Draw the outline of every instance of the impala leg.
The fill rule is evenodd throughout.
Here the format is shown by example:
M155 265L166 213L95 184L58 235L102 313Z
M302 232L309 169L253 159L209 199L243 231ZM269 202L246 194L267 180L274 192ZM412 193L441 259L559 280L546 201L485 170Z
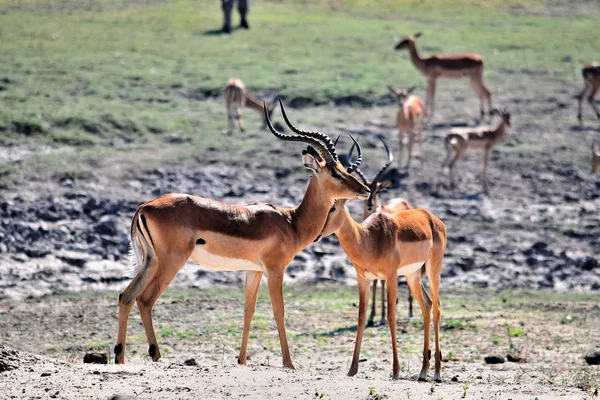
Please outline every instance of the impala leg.
M405 131L404 130L400 128L399 131L399 147L398 164L398 168L402 168L403 159L404 145L404 135Z
M471 85L480 98L480 121L483 121L484 115L484 102L487 98L488 106L488 110L492 111L491 110L491 92L487 89L483 83L482 71L480 71L474 75L470 77L470 81Z
M421 169L423 166L423 122L421 118L418 123L418 129L419 147L419 151L420 163Z
M578 99L578 110L577 117L580 124L582 124L582 105L583 101L591 87L591 86L586 80L585 82L585 86L581 93L579 94Z
M591 106L594 110L596 114L597 118L600 118L600 110L596 104L595 101L595 97L600 87L600 86L594 86L590 91L590 93L588 97L588 101Z
M291 360L285 327L284 316L283 282L284 273L284 269L269 269L267 273L268 288L278 332L281 347L283 363L284 367L292 369L295 369Z
M441 382L441 360L442 358L439 333L440 329L441 310L441 306L439 294L440 284L440 279L443 257L445 246L437 245L434 244L430 257L426 264L427 274L429 279L429 283L433 307L433 318L436 350L435 355L435 367L434 380L437 382Z
M383 326L387 323L386 319L387 313L385 305L386 307L386 281L382 279L381 284L381 318L379 324Z
M399 363L396 336L396 307L397 285L397 275L395 274L387 279L386 278L387 290L387 317L392 341L393 359L393 370L392 379L396 381L399 377L399 372L400 368Z
M227 108L228 116L228 134L232 134L233 133L234 125L233 118L234 120L234 115L233 110L229 107Z
M409 289L408 298L408 306L409 310L408 311L408 317L409 319L413 319L414 318L413 309L413 297L411 292Z
M188 257L183 257L178 260L171 260L169 264L162 262L153 277L142 291L137 298L137 304L146 335L149 346L148 352L153 361L158 361L161 356L153 325L152 310L157 300L170 284L181 268L183 268Z
M446 153L446 157L443 162L442 165L442 173L444 172L444 168L449 164L450 159L452 155L453 146L446 140L444 141L444 145Z
M376 278L374 281L373 279L372 290L372 298L371 311L367 321L367 325L366 326L370 327L374 326L374 321L376 310L376 294L377 284L378 280Z
M410 163L412 158L412 150L414 142L414 127L408 131L408 141L409 139L408 146L408 156L407 169L411 168L410 167Z
M455 188L454 170L454 166L455 164L462 154L462 150L459 149L461 148L455 148L456 152L454 156L450 162L448 166L449 166L449 174L451 186L451 188Z
M429 369L431 353L430 352L430 334L432 301L427 292L424 288L421 281L421 275L420 271L418 271L406 277L410 292L418 301L423 316L424 336L424 342L422 368L418 379L424 382L427 378L427 373Z
M434 114L434 100L435 92L436 80L437 79L433 78L428 80L427 95L426 106L428 110L431 110L431 113L429 115L430 121Z
M488 190L488 183L487 174L488 160L490 148L483 151L483 188L486 193Z
M263 273L259 271L247 271L246 274L245 293L244 322L242 342L238 359L238 363L244 365L246 364L246 352L250 328L254 313L255 313L258 291Z
M148 256L144 261L145 263L129 285L119 296L119 317L118 328L117 343L114 349L115 357L115 364L121 364L125 362L125 352L127 331L128 319L132 308L137 298L144 288L152 279L157 270L158 264L156 257L152 256Z
M364 278L358 277L359 305L359 309L357 331L354 350L353 357L350 369L347 376L353 376L357 374L359 361L360 351L364 330L369 297L369 287L370 285L368 280Z
M240 130L242 132L244 132L245 128L244 130L243 113L242 107L237 109L237 114Z

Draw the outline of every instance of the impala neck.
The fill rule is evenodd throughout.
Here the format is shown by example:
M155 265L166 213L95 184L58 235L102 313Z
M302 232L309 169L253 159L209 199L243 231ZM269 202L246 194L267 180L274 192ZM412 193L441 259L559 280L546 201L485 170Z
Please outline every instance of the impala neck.
M505 134L506 132L507 126L504 120L502 120L502 121L499 126L498 126L494 132L494 136L495 140L496 141L500 140Z
M335 200L324 194L318 182L316 177L312 176L304 196L300 204L291 211L292 217L292 223L296 229L298 236L298 243L302 249L314 241L323 229L329 212Z
M341 245L352 262L355 263L360 260L363 254L361 250L362 234L361 225L354 220L344 202L342 213L343 213L343 221L339 228L335 233L338 238Z
M263 122L267 120L265 120L264 112L264 108L263 103L246 92L245 94L246 100L246 107L250 108L258 112L261 116L263 120Z
M412 61L416 68L420 70L420 71L424 73L424 61L420 56L416 48L416 44L414 42L410 44L409 50L411 58Z

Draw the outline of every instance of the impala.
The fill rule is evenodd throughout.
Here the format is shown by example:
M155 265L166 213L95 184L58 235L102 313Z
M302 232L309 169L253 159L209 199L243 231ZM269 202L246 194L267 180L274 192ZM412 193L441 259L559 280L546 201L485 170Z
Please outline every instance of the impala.
M368 198L369 189L348 173L338 160L334 145L326 134L301 131L290 123L280 100L284 119L295 135L283 135L273 127L265 107L265 119L273 135L282 140L310 144L302 154L304 166L312 170L313 174L303 199L296 208L282 208L266 203L243 205L231 205L214 200L190 195L173 193L162 196L140 206L134 216L131 226L131 238L137 275L119 297L119 321L117 345L114 350L116 363L124 363L127 323L133 305L136 301L149 345L149 354L155 362L161 357L153 326L152 309L157 299L189 259L201 265L218 270L235 271L246 270L243 337L238 360L240 364L246 364L246 350L250 326L255 310L258 290L262 275L266 274L269 292L280 341L284 366L293 369L284 324L283 278L286 267L299 252L315 240L322 230L335 199Z
M353 220L346 206L346 199L337 200L330 212L322 234L326 236L334 232L354 266L357 273L359 297L359 309L356 341L351 365L348 375L353 377L358 371L359 357L369 300L369 280L383 279L387 284L387 318L392 340L393 360L393 379L399 379L399 365L396 338L396 310L397 280L399 275L405 275L410 291L420 304L424 320L424 339L423 362L419 380L425 380L429 369L430 351L429 347L431 315L432 308L436 344L434 380L441 383L441 353L439 339L440 306L439 289L443 257L446 245L446 230L442 221L425 209L410 210L392 214L375 213L360 224ZM428 274L431 298L422 284L420 276L424 273ZM354 168L350 166L347 171L352 172Z
M423 120L426 114L426 106L420 98L410 95L414 90L415 86L408 89L396 89L390 86L389 90L396 96L399 107L396 118L396 125L398 128L399 142L400 144L398 165L402 167L402 156L404 144L404 134L408 135L408 156L407 169L409 168L412 156L412 150L416 127L419 140L419 150L421 167L423 162L422 145L423 139Z
M595 174L599 171L600 171L600 150L596 148L596 142L592 142L591 150L592 152L592 169L590 173Z
M370 189L371 193L368 199L364 202L363 217L363 221L375 212L384 212L390 214L415 208L409 202L401 198L395 198L390 200L383 205L380 205L379 193L391 187L395 184L394 180L389 179L383 180L383 176L393 161L393 156L386 143L382 137L379 137L383 144L386 150L388 159L386 163L378 172L370 183L363 174L360 168L356 168L354 172L358 174L364 184ZM376 304L377 286L378 280L374 280L372 286L372 305L370 314L367 321L367 326L374 326L374 320L376 312ZM385 325L386 321L385 300L385 281L382 281L381 297L381 316L380 325ZM408 298L409 308L409 318L413 318L413 298L409 290ZM353 145L346 159L351 163L351 158L354 147Z
M488 110L492 110L491 99L491 92L487 89L483 83L483 74L484 62L482 57L476 54L460 54L440 55L436 54L426 58L421 58L416 48L415 39L421 36L421 32L405 37L395 46L395 50L407 49L410 53L411 59L415 67L425 76L428 85L426 105L433 117L434 109L434 101L436 81L439 78L457 78L468 77L473 88L480 98L480 113L482 121L484 114L484 101L487 97L488 106Z
M238 119L239 126L241 131L244 132L243 113L243 107L248 107L260 113L263 123L264 128L266 125L266 118L271 116L275 103L273 99L267 106L265 103L261 102L247 92L244 83L239 79L233 78L228 81L223 90L224 99L228 115L228 133L231 134L234 128L233 118Z
M510 113L508 109L504 108L503 110L493 109L490 114L497 114L501 116L502 120L498 126L494 129L488 126L473 128L456 128L451 130L444 140L444 144L446 151L446 158L442 165L443 169L447 164L449 169L450 185L454 189L455 183L453 170L456 162L465 152L473 150L479 150L483 152L483 188L487 191L488 184L487 173L488 160L490 151L505 134L507 130L511 125Z
M582 102L586 96L588 101L594 110L598 118L600 118L600 110L595 102L595 97L600 87L600 63L593 63L585 66L582 70L582 74L585 86L582 92L577 96L578 100L578 112L577 116L581 125L582 122Z

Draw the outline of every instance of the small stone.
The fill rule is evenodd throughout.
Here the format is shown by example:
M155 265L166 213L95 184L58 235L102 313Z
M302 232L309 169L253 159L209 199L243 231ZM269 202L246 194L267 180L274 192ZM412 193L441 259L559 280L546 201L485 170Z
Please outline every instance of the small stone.
M595 351L595 352L585 356L584 357L585 360L588 365L600 365L600 351Z
M505 358L499 355L491 355L485 357L484 360L486 364L500 364L505 363Z
M195 359L193 358L191 358L184 361L183 364L187 366L196 366L198 365Z
M104 353L86 353L84 356L83 362L87 364L108 364L108 359L106 354Z
M511 354L507 354L507 361L512 362L523 363L527 362L527 358L519 355Z

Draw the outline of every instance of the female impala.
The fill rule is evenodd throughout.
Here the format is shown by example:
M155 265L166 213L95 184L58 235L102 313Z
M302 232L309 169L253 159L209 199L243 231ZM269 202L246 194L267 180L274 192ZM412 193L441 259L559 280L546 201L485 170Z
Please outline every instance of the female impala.
M455 187L453 168L458 159L467 151L475 150L479 150L483 152L483 187L486 192L488 187L487 171L489 152L495 145L502 138L506 132L507 128L511 126L510 113L507 107L502 110L494 109L490 113L500 115L502 119L501 123L494 129L488 126L473 128L456 128L451 130L444 140L444 144L446 151L446 158L442 165L443 169L447 164L449 168L450 183L451 187ZM450 160L453 152L455 156Z
M243 82L239 79L233 78L228 81L223 90L224 99L228 115L228 132L230 135L233 131L234 127L233 119L237 117L239 125L241 131L244 132L243 115L243 107L248 107L260 113L263 121L263 127L266 127L266 116L270 117L274 108L274 100L267 106L266 104L261 102L248 93Z
M210 268L229 271L246 270L246 275L243 337L238 362L246 364L246 350L250 325L255 309L261 276L265 273L280 341L284 366L293 369L284 326L284 306L282 288L284 271L295 255L315 240L322 230L329 212L336 198L367 198L370 190L349 174L339 162L333 144L326 134L301 131L290 123L281 104L284 119L295 135L283 135L274 129L266 112L265 117L269 128L274 135L282 140L307 143L311 145L303 153L303 164L314 172L302 201L297 207L289 209L261 203L242 206L231 205L208 199L189 195L172 193L143 204L136 212L131 225L131 235L134 254L134 263L139 269L133 280L119 297L119 324L117 344L114 349L117 363L124 363L128 316L136 301L149 344L149 353L154 362L161 358L152 322L152 309L157 299L189 259Z
M585 66L582 70L582 74L585 86L582 92L577 96L578 100L578 113L577 117L581 125L582 122L582 101L587 97L588 102L594 110L598 118L600 118L600 110L595 102L595 97L600 87L600 63L593 63Z
M417 33L401 40L395 47L396 50L407 49L410 53L412 62L415 66L425 77L428 84L426 105L431 111L431 116L433 116L434 110L434 105L435 87L437 78L455 78L468 77L473 88L479 96L480 100L480 114L482 120L484 115L484 99L487 98L488 108L491 112L491 92L487 89L483 83L483 74L484 62L482 57L476 54L465 54L435 55L425 58L421 58L416 48L415 41L422 33Z
M399 107L396 119L396 125L398 128L399 141L400 141L398 166L402 168L402 156L404 144L403 142L404 134L408 135L408 156L407 169L409 169L412 156L412 150L416 127L419 140L419 155L422 167L423 159L422 147L423 137L423 120L426 114L426 107L422 100L415 96L408 96L414 91L415 86L405 90L401 89L396 89L390 86L389 90L396 96Z
M396 338L396 310L397 280L399 274L405 275L410 291L420 304L424 319L424 347L422 368L418 380L425 380L429 367L430 352L429 348L431 311L433 305L434 326L436 347L434 381L441 382L441 353L439 341L439 325L441 314L440 310L439 289L443 257L446 245L446 230L442 221L428 211L423 209L405 211L393 214L375 213L360 224L353 220L346 206L346 200L336 200L336 205L331 209L323 231L323 236L335 233L357 272L359 296L359 310L356 341L351 367L348 376L354 376L358 371L360 350L366 319L369 297L369 280L381 279L387 282L387 317L392 340L393 358L393 379L399 379L399 365ZM427 273L431 291L431 299L421 282L421 275L423 270ZM352 165L347 172L354 171Z
M359 168L354 169L359 176L364 184L370 189L371 193L368 199L364 202L363 221L375 212L382 212L390 214L415 208L409 202L401 198L395 198L390 200L383 205L380 205L379 193L393 186L395 182L389 179L385 180L382 179L385 173L393 161L393 156L383 138L379 137L383 144L387 153L388 159L385 165L378 171L373 180L369 182L364 176ZM374 279L372 286L372 302L371 311L367 321L367 326L374 326L374 320L376 311L377 279ZM382 280L381 299L381 316L380 325L386 324L385 298L385 281ZM409 308L409 318L413 318L413 298L409 290L408 298ZM347 157L348 161L351 162L351 157L354 147L352 146Z

